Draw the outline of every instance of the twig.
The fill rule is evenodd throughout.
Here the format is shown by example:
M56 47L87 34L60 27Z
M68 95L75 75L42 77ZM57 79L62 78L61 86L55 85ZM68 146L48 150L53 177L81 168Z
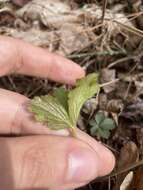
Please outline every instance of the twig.
M120 153L115 149L110 146L109 145L102 142L102 144L110 150L115 153L119 153L118 154Z
M111 190L111 180L109 176L108 181L108 190Z
M106 86L110 85L119 81L121 79L116 79L102 84L100 84L100 86L101 88L105 86Z
M107 68L110 69L111 68L119 63L127 61L131 59L133 59L137 57L135 56L127 56L129 57L124 57L109 64Z
M138 162L133 164L132 165L121 170L119 170L116 172L111 173L111 174L104 177L98 178L97 179L92 181L92 183L93 183L106 180L110 177L111 178L117 176L126 172L128 172L135 169L136 168L142 165L143 165L143 160L142 160Z
M102 19L102 25L104 22L105 14L107 5L107 1L109 0L103 0L103 5L102 12L102 16L101 21Z
M128 17L130 22L131 21L142 15L143 15L143 12L141 10L140 12L134 13L127 16L127 19ZM130 16L131 18L129 18Z
M134 80L131 80L128 86L126 93L124 97L124 100L126 100L128 96L129 91L131 87L131 85L133 81ZM128 75L132 73L136 68L138 66L139 62L138 62L134 65L136 66L132 66L134 67L128 72Z
M97 40L98 40L104 35L102 34L100 35L93 40L90 41L87 45L80 49L80 51L78 51L77 50L76 55L79 54L81 53L79 52L83 52L87 50L86 49L92 44L95 44Z
M139 63L136 63L134 67L133 65L133 67L125 76L118 79L113 80L105 83L101 84L100 85L101 88L105 86L108 86L109 85L117 82L124 79L132 73L136 68Z
M128 86L124 97L123 100L126 100L128 96L132 83L132 80L130 81Z
M138 29L137 28L128 26L122 23L115 20L112 21L115 22L128 31L137 35L138 36L143 38L143 31Z
M128 73L128 75L132 73L137 67L140 63L139 60L132 68ZM135 58L137 57L136 55Z
M68 58L82 58L88 56L96 56L97 55L99 56L112 55L110 56L115 55L123 55L121 54L126 55L126 52L122 51L111 51L113 52L106 51L102 51L100 52L96 52L82 53L70 55L65 56Z
M134 97L133 99L136 100L139 95L143 92L143 87L140 88L140 89Z
M10 82L13 89L17 92L17 88L11 76L6 77L8 78L9 82Z
M110 175L108 176L113 177L114 177L118 175L122 174L131 170L135 169L135 168L140 166L143 165L143 160L142 160L138 162L133 164L132 165L128 167L123 169L116 172L114 172Z

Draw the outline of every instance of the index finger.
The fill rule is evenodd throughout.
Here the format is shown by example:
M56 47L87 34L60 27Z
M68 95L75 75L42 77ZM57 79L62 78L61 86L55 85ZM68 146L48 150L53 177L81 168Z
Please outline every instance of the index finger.
M77 79L82 78L85 74L84 70L78 65L70 60L67 59L61 56L51 53L48 52L48 51L38 47L33 46L27 43L17 39L13 39L9 37L5 37L1 36L0 39L0 76L4 76L4 75L13 73L13 72L30 76L34 76L51 79L57 82L63 83L74 84Z

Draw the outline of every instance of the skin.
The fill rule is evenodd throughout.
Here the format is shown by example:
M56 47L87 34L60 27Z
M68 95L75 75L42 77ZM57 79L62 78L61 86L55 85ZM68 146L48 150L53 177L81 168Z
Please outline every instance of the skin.
M58 131L52 131L39 123L34 122L32 115L25 109L30 99L19 94L2 89L0 89L0 103L1 107L0 112L0 132L1 136L0 141L0 148L1 152L0 157L0 172L4 175L0 175L0 185L1 189L12 190L32 190L42 190L46 189L51 190L70 190L85 185L97 177L105 175L112 171L115 163L114 157L110 151L102 145L86 134L79 130L77 130L77 138L70 137L68 131L64 130ZM47 51L16 39L0 36L0 77L11 73L15 73L46 78L62 83L73 84L74 86L76 79L83 77L85 74L81 67L75 63L60 56L47 52ZM19 137L11 137L11 135L15 135Z

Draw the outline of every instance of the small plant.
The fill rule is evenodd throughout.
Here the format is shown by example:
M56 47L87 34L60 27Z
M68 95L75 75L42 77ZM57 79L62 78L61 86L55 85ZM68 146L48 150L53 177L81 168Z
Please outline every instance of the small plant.
M52 95L47 95L38 97L34 97L34 98L31 102L30 107L30 111L34 113L36 121L41 122L47 125L50 129L57 130L66 128L70 129L74 137L75 135L76 137L75 131L77 123L78 118L80 113L80 111L83 105L88 99L92 97L99 92L100 88L100 86L98 82L98 74L94 73L92 73L83 78L79 80L77 80L75 88L70 90L67 90L63 88L59 88L54 91Z
M109 138L111 132L110 131L114 129L116 126L114 121L110 118L105 117L105 116L102 112L98 112L95 116L95 118L89 122L89 124L91 127L90 129L91 135L101 137L107 139Z

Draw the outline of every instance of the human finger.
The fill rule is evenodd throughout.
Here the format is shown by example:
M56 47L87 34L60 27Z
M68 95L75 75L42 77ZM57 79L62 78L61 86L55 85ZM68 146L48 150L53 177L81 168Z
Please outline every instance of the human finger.
M88 183L95 178L101 175L100 171L103 164L102 161L97 152L84 142L74 138L61 137L57 136L28 136L30 137L8 138L0 138L0 145L1 149L0 160L0 169L2 174L5 170L4 175L1 175L0 180L0 185L2 189L12 190L13 189L37 189L62 190L67 190L76 188L84 185ZM106 162L106 160L103 161Z
M67 59L61 56L57 55L53 53L49 53L48 51L38 47L33 46L30 44L17 39L15 39L8 37L0 36L0 76L3 76L9 74L15 73L22 74L30 76L34 76L51 79L51 80L56 81L61 83L74 84L77 79L82 78L85 74L84 70L78 65L70 60Z

